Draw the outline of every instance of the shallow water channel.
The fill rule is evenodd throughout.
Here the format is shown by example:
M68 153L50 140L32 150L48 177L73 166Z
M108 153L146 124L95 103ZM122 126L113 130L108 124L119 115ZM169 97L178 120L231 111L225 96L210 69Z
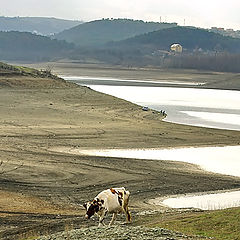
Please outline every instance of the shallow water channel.
M149 86L123 86L118 86L109 83L112 81L125 81L127 85L127 80L113 79L96 79L91 83L91 77L86 78L82 77L73 77L66 80L80 81L87 80L83 83L97 91L112 95L132 102L142 106L147 106L152 109L166 111L167 115L166 121L177 123L200 126L236 130L240 130L240 91L202 89ZM240 177L240 146L228 146L226 147L185 148L167 149L124 149L83 150L75 149L75 154L83 154L101 156L147 159L179 161L193 163L208 171ZM164 204L174 208L194 207L204 209L212 210L240 206L240 191L234 191L225 193L209 194L198 196L192 196L176 197L167 199L162 202L157 199L153 204ZM103 85L98 85L101 81L105 81Z

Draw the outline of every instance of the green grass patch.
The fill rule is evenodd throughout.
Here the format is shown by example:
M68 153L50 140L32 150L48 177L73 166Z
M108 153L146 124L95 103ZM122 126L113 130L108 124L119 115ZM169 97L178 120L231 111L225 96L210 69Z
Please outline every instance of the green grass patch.
M214 237L214 239L223 240L240 240L240 208L231 208L233 209L228 209L208 212L195 214L187 214L182 216L167 218L166 219L162 218L158 223L155 218L155 223L149 223L148 226L155 227L157 226L180 232L187 234L194 235L199 235L209 237Z
M16 67L19 71L24 72L30 74L36 74L38 71L36 69L20 66L15 66L15 69Z

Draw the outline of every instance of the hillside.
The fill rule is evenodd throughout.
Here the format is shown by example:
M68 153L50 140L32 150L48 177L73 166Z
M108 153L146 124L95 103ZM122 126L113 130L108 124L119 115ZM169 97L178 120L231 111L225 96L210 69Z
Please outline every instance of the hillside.
M186 27L177 27L179 26L160 30L142 34L120 41L112 41L97 47L81 47L74 51L70 57L75 60L103 62L111 64L130 66L136 66L140 67L147 66L154 66L172 68L185 68L209 70L213 71L236 72L240 71L239 65L240 59L240 39L224 36L201 29ZM183 47L183 54L180 55L170 54L170 46L174 43L180 43ZM98 34L101 36L106 36L103 34Z
M43 35L49 35L63 31L63 30L71 28L82 23L81 21L77 21L60 19L55 18L35 17L2 17L4 16L0 17L0 31L15 31L28 32L37 33Z
M80 46L98 46L110 41L117 41L125 39L141 34L161 29L173 27L178 26L174 23L170 24L171 23L165 23L147 22L134 20L124 19L112 19L114 20L107 19L103 19L85 23L64 31L54 36L56 39L65 40L69 42L72 42Z
M192 28L182 27L177 27L175 28L170 28L152 32L136 36L132 38L111 44L111 46L117 46L120 48L130 47L132 48L143 49L143 47L152 51L153 50L161 49L162 50L169 50L172 43L180 43L185 50L193 51L195 49L200 49L200 48L204 51L226 51L235 53L240 52L240 39L237 39L220 35L203 29Z
M58 88L62 88L75 87L75 84L70 83L65 81L57 76L52 74L50 69L45 69L40 71L32 68L25 67L19 66L15 66L0 62L0 89L3 88Z
M74 46L63 41L53 40L47 37L25 32L20 32L13 31L9 32L0 32L0 60L23 60L44 61L49 60L60 57L64 57L70 50L74 48Z

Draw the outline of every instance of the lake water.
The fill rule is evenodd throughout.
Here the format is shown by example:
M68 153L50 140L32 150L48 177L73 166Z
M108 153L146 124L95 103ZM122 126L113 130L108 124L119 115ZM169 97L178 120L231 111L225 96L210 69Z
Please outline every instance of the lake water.
M95 90L121 98L142 106L147 106L155 110L165 110L168 115L165 121L190 125L225 129L240 130L240 91L225 90L203 89L167 87L159 87L159 83L173 84L181 86L183 84L191 86L196 85L203 84L205 83L183 82L182 81L176 82L164 82L144 81L110 78L101 78L81 76L63 77L67 80L73 81L90 87ZM129 85L140 84L140 86L128 86ZM154 87L150 86L155 83ZM148 86L141 86L145 84ZM123 84L127 86L122 86Z
M122 86L122 82L117 86L115 85L120 79L104 79L80 77L73 77L66 80L79 81L86 81L84 85L88 85L94 90L115 96L124 99L142 106L147 106L155 110L165 110L167 114L166 121L177 123L200 126L236 130L240 130L240 91L204 89L184 88L162 87L157 86L155 82L151 83L155 86L152 87L144 81L134 81L138 84L147 84L147 86ZM180 161L196 164L208 171L240 177L240 146L228 146L226 147L185 148L169 149L112 149L94 150L72 149L72 154L83 154L101 156L163 160ZM167 199L158 204L164 204L174 208L193 207L209 210L240 206L240 191L227 192L229 193L210 194L199 196L189 196ZM120 80L129 85L128 80ZM103 80L104 85L96 85ZM159 199L154 199L156 205ZM179 82L179 86L186 83Z
M198 147L181 148L159 149L108 149L96 150L92 149L88 150L80 149L74 149L69 150L70 153L97 156L117 157L124 158L150 159L153 160L162 160L177 161L186 162L198 165L205 170L217 173L230 175L240 177L240 146L227 146L223 147L204 147L196 148Z
M173 197L163 200L161 198L157 198L149 201L151 204L160 205L164 205L168 206L172 208L196 208L204 210L213 210L230 208L235 207L239 207L240 205L240 191L233 191L229 192L225 192L217 193L205 194L196 196L186 195L188 196L177 197Z
M165 110L167 114L166 121L191 125L225 129L240 130L240 92L238 91L205 89L183 88L157 87L147 87L125 86L112 86L90 85L92 89L130 101L142 106L147 106L158 111Z

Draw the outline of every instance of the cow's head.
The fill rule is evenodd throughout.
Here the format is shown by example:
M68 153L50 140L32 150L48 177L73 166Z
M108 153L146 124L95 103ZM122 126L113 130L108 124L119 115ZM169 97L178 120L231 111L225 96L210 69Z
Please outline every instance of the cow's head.
M86 210L86 215L84 216L88 219L100 210L102 209L102 206L104 202L104 200L101 200L97 198L98 199L94 199L93 201L85 203L83 205Z

